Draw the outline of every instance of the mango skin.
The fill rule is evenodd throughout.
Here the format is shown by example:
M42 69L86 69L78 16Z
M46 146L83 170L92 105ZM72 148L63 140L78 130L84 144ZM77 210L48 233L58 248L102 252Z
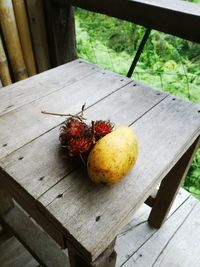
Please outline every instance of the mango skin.
M120 126L115 130L105 136L98 141L93 148L90 153L88 157L87 164L87 168L88 174L90 178L93 182L102 184L107 185L111 185L116 183L120 181L130 170L134 165L137 159L138 155L138 141L136 136L133 130L127 126Z

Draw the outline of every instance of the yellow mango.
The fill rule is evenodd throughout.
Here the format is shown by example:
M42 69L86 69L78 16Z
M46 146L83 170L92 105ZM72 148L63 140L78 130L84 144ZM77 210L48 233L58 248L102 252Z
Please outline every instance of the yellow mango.
M115 130L105 136L98 141L90 152L87 163L87 168L88 174L90 178L93 182L108 185L114 184L121 180L130 170L136 162L138 154L138 143L137 138L133 130L127 126L120 126Z

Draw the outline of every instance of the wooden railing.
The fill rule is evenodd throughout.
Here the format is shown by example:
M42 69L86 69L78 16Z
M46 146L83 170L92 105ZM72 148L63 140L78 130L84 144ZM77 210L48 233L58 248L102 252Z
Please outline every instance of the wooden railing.
M87 10L111 16L117 18L133 22L148 28L154 29L195 42L200 43L200 4L196 4L179 0L108 0L104 1L100 0L45 0L46 6L54 6L55 10L51 8L51 13L46 12L46 15L51 17L51 24L49 28L54 39L54 43L51 43L51 54L59 52L54 61L58 63L63 63L63 60L67 61L75 56L74 48L75 46L75 37L72 25L74 24L71 12L69 12L70 5L77 7L83 8ZM68 31L63 29L64 20L61 21L58 17L58 14L63 14L63 10L68 10L69 16L65 17L66 24L69 26ZM63 46L64 40L70 40L70 44L68 41L68 46ZM52 17L54 17L54 21L52 23ZM58 46L61 49L58 51Z

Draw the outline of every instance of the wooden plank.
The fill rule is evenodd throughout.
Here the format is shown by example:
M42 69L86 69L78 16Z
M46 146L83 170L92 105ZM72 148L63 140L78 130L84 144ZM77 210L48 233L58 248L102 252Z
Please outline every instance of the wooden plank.
M114 249L115 243L115 239L109 246L96 260L92 262L88 262L88 259L83 257L84 256L80 254L73 245L68 242L67 244L69 256L70 263L70 267L115 267L117 255Z
M172 262L176 266L186 267L188 266L199 267L200 257L199 251L200 247L199 245L200 243L200 231L199 222L200 206L199 202L192 210L191 212L179 229L174 235L168 242L167 245L161 253L157 256L154 266L168 266L172 265Z
M18 109L8 113L0 117L0 133L1 131L0 142L1 145L0 150L1 157L5 156L58 125L65 120L63 117L55 116L50 116L41 114L42 109L54 112L69 113L74 114L80 112L82 105L86 102L88 107L92 105L121 87L122 87L131 81L127 78L124 78L121 82L122 76L108 72L97 72L68 86L64 86L59 90L30 103ZM10 125L15 126L15 131L10 131ZM85 88L87 88L87 95L85 89ZM95 87L95 93L93 92ZM5 147L4 144L8 144Z
M55 223L53 223L43 215L40 211L38 207L37 202L34 201L34 198L29 195L25 194L23 194L23 190L21 193L21 188L16 184L13 185L12 183L8 185L8 183L9 177L1 172L0 175L1 185L3 185L7 193L15 200L15 204L20 206L21 207L28 213L28 215L35 219L36 222L59 244L61 248L66 248L66 244L64 236Z
M54 267L54 266L61 267L69 266L66 255L62 251L55 241L54 241L37 225L26 215L24 213L19 207L15 206L5 214L2 217L4 222L14 233L17 237L24 245L29 251L43 266Z
M130 213L136 210L146 198L156 184L160 181L194 141L200 133L199 105L194 105L189 102L185 102L170 95L133 124L139 139L140 147L140 152L137 164L125 179L115 186L107 187L98 186L91 183L83 169L78 169L67 176L40 198L40 202L45 205L47 204L46 196L49 202L47 206L48 211L69 231L71 240L73 235L76 240L72 240L76 246L81 246L82 252L95 259L104 250L126 222ZM105 106L106 99L90 110L90 116L106 110L107 106ZM113 117L111 113L110 119L118 117L118 122L122 113L117 102L113 104L112 108L116 112ZM128 117L132 110L127 109L127 113L122 115ZM94 220L97 216L101 216L98 221ZM115 109L115 105L118 106L118 110ZM134 114L134 105L132 111ZM75 243L77 239L79 244Z
M153 206L148 220L151 226L159 228L163 223L171 207L173 201L180 187L182 182L185 178L192 163L192 161L200 144L200 139L198 138L189 148L182 157L173 167L163 180L160 185L160 187L155 199L155 202Z
M50 65L49 50L47 38L45 20L43 6L43 1L41 0L26 0L26 2L28 13L31 32L34 50L37 66L38 72L41 72L47 70L51 67Z
M38 266L38 263L22 245L15 237L12 237L5 242L1 244L0 245L0 266L3 267L34 267Z
M73 9L67 2L63 3L58 2L54 0L44 0L46 17L47 25L47 31L48 35L51 63L54 67L70 61L76 59L76 44L75 29L74 14Z
M81 60L77 60L50 70L42 73L23 81L13 84L6 88L2 88L0 91L0 97L1 101L0 110L0 116L22 106L38 99L44 96L62 88L65 86L72 84L93 73L100 69L99 68L89 63L84 62ZM7 89L9 89L9 94L7 90Z
M1 163L2 168L10 175L15 177L15 180L35 198L38 198L52 187L75 168L76 166L69 163L61 154L59 156L59 149L60 145L58 141L59 128L58 127L14 152ZM150 90L149 87L138 84L135 87L135 81L129 84L103 100L103 104L99 108L94 106L85 111L85 115L92 119L111 119L118 125L124 123L130 124L134 120L136 120L156 104L166 97L166 93L161 92L154 90ZM55 194L51 192L48 198L47 193L43 203L47 204L55 198ZM146 97L141 106L141 101L143 98L145 94ZM20 156L24 156L23 160L18 160ZM99 86L103 86L103 81L101 81ZM67 184L64 184L64 189L66 189ZM108 91L108 86L109 85L105 86ZM134 105L134 109L130 110ZM40 154L36 152L40 150ZM124 81L120 81L121 84Z
M61 66L42 73L28 79L29 80L24 80L17 83L13 84L6 88L2 88L0 91L0 97L1 101L0 110L0 116L22 106L38 99L44 96L62 88L65 86L72 84L91 74L96 72L99 68L89 63L84 62L80 60L76 60L69 63ZM9 94L7 90L7 89L9 89Z
M171 244L178 233L180 242L180 238L179 231L183 233L182 229L186 229L184 226L185 222L187 226L187 234L194 227L190 226L186 223L189 218L194 218L193 223L196 219L196 214L194 217L194 211L199 211L199 206L197 200L192 197L191 196L184 204L180 206L176 213L167 220L164 226L157 231L137 250L131 256L123 265L125 267L129 267L133 266L133 265L137 267L142 266L147 267L152 266L198 266L196 259L199 260L199 247L194 248L194 245L192 246L194 249L194 257L189 256L186 250L182 251L182 245L184 242L184 237L188 236L185 241L190 240L190 243L195 242L194 240L191 241L188 234L181 235L181 243L174 242L174 246L172 246L174 255L172 260L170 257L166 257L166 261L171 263L168 265L163 264L165 257L165 250L167 247L171 247ZM189 263L196 262L196 265L184 265L184 262ZM179 251L183 255L180 262ZM196 237L198 243L198 233ZM163 265L158 264L162 262Z
M101 13L121 19L133 22L140 25L157 30L180 37L195 42L200 43L200 36L199 32L200 24L200 5L198 4L190 3L178 0L173 0L167 1L163 0L159 1L155 0L111 0L103 1L99 0L93 1L87 0L83 1L79 0L70 0L69 2L73 5L95 12ZM62 2L66 2L66 0L62 0Z
M147 220L150 212L150 208L144 204L134 213L129 222L123 229L118 236L117 239L115 248L118 255L117 260L117 266L122 266L135 253L147 242L152 238L155 233L156 233L157 229L150 227ZM177 217L176 216L180 207L185 204L185 202L189 199L190 195L187 191L181 189L178 194L168 216L167 220L171 220L173 216ZM160 232L161 236L163 231L167 231L168 228L164 226ZM179 224L185 219L183 215L179 220ZM145 254L148 253L146 250Z

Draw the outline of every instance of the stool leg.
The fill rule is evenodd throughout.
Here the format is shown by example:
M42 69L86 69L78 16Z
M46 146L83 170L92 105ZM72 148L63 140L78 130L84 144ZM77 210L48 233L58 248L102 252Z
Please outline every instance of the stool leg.
M199 145L199 143L200 139L198 138L185 153L172 169L170 171L162 181L160 187L156 196L155 201L148 219L149 224L154 227L158 228L161 226L165 219L169 211L175 197L180 187L181 183L181 182L185 177L187 173L192 162L192 160Z
M114 249L115 241L115 239L111 244L96 260L92 262L90 261L78 252L73 245L69 244L70 243L67 244L69 257L71 267L115 267L116 262L117 254Z
M11 209L14 205L12 199L7 193L4 187L0 184L0 217L5 213Z

